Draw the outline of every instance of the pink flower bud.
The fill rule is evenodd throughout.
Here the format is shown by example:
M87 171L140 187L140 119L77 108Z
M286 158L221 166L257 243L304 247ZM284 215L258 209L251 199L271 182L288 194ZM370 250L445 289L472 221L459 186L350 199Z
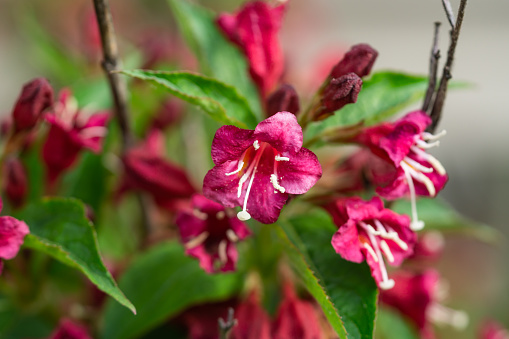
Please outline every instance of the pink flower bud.
M346 105L351 103L355 103L362 86L362 81L360 77L354 73L349 73L338 78L332 78L324 90L322 100L322 108L315 120L320 120L327 117L335 111L340 109Z
M377 51L367 44L359 44L352 47L350 51L346 53L342 60L333 68L330 74L331 78L338 78L349 73L356 73L359 77L363 77L369 74L374 63L378 55Z
M266 110L268 118L269 117L279 112L287 111L296 115L299 111L300 107L298 94L292 86L287 84L283 84L279 89L271 94L267 100Z
M14 207L20 207L24 203L26 196L28 188L27 175L26 171L22 163L19 159L13 158L9 158L5 163L4 171L6 180L5 184L4 182L6 195L9 200Z
M34 127L39 119L43 111L51 106L53 101L53 89L46 79L42 78L37 78L24 85L21 93L16 103L12 112L13 119L16 131L24 130L28 130Z

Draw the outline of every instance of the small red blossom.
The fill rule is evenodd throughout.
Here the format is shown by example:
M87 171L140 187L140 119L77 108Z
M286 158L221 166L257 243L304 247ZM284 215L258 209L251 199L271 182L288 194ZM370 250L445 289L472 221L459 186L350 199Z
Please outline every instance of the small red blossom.
M47 80L43 78L37 78L24 85L21 93L13 109L12 114L15 131L26 130L32 129L38 122L44 110L48 109L53 104L53 89Z
M490 321L485 321L482 325L479 332L478 338L481 339L509 339L509 331L502 326L498 323L492 320L488 320Z
M235 309L235 318L237 321L237 325L232 328L229 339L271 339L271 325L269 316L260 303L260 299L258 293L254 291Z
M223 206L200 195L197 194L192 197L192 204L191 209L179 211L176 219L176 223L179 229L181 238L186 248L186 254L195 257L200 261L200 265L206 272L211 273L219 271L225 272L234 270L238 255L235 243L246 238L251 232L244 223L236 218L234 214L231 216Z
M20 248L23 243L25 236L29 233L29 229L25 222L16 219L10 216L2 216L0 219L0 275L3 267L2 259L9 260L15 257L19 251ZM0 197L0 212L2 209L3 203Z
M28 189L28 180L26 170L22 162L17 158L8 158L5 162L4 166L4 170L5 180L4 184L6 196L11 203L13 207L18 208L24 204Z
M367 44L359 44L354 46L347 52L339 63L335 65L331 71L330 76L333 78L338 78L345 75L349 73L354 73L361 78L369 74L378 55L377 51Z
M290 194L302 194L308 191L318 180L322 174L322 169L315 154L307 149L302 147L303 139L302 129L298 123L295 115L288 112L280 112L257 124L256 130L246 130L231 126L223 126L216 132L212 145L212 157L215 167L208 172L204 179L203 190L206 197L222 204L227 207L242 206L242 211L237 214L239 220L247 220L252 217L260 222L268 224L276 221Z
M314 115L313 120L315 121L324 119L328 117L336 111L344 107L345 105L356 102L359 93L362 87L362 79L354 73L349 73L337 78L331 78L323 92L321 102L322 106Z
M53 112L45 116L46 120L51 126L46 140L43 146L42 154L48 173L48 177L51 184L67 169L73 165L77 159L82 149L87 149L97 153L101 151L103 139L107 132L106 125L109 119L109 113L105 112L101 112L88 116L83 112L79 110L75 99L69 89L64 89L60 92L58 101L54 106Z
M438 286L440 277L437 271L432 270L428 270L418 274L401 271L390 276L396 283L396 288L386 291L382 291L380 295L380 302L395 309L412 321L419 331L421 338L426 339L435 339L432 323L448 324L460 329L464 328L468 322L468 316L463 312L450 309L439 303L438 297L440 296Z
M445 169L438 160L426 152L426 150L439 144L438 138L445 134L445 131L436 135L424 132L431 122L431 118L421 111L416 111L406 115L401 119L393 123L384 123L364 130L356 137L357 141L369 147L373 153L392 165L391 170L381 175L375 175L375 180L379 185L376 192L385 199L394 200L410 194L412 205L412 221L411 226L413 230L421 230L424 226L424 222L418 219L416 205L416 195L434 197L445 185L448 179Z
M59 326L50 336L48 339L93 339L89 335L87 329L83 326L72 321L68 319L64 319L60 321Z
M321 329L317 312L311 302L304 300L298 298L291 283L284 285L284 298L279 307L277 313L276 318L273 324L272 335L272 339L285 339L290 338L313 339L318 339L322 338L322 329Z
M382 254L392 266L399 266L403 260L412 254L414 245L416 241L416 235L409 227L410 220L408 216L398 214L388 209L383 208L383 203L380 198L375 197L368 201L356 197L335 200L325 207L332 216L335 224L339 228L332 238L332 245L338 254L346 260L358 263L366 260L371 270L371 274L381 289L391 289L394 285L394 280L389 279Z
M283 72L284 64L284 59L277 35L281 25L283 15L285 8L284 4L272 8L268 3L261 1L247 2L241 10L234 14L221 14L217 20L219 26L230 40L241 48L247 57L249 64L249 69L251 76L257 85L262 96L265 97L277 84Z

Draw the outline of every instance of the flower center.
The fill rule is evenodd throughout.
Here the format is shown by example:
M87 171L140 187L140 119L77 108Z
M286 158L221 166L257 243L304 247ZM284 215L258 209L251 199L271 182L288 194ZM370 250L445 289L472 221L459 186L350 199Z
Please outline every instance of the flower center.
M412 216L412 221L410 225L411 229L415 231L423 229L425 225L423 221L418 219L416 204L416 193L414 181L418 182L424 185L428 191L429 195L433 198L436 194L436 189L434 184L430 178L425 175L435 171L440 175L445 175L446 171L440 162L434 157L424 150L440 145L438 139L445 135L445 130L435 135L425 132L415 136L415 144L411 146L409 154L401 161L400 166L404 173L409 190L411 202ZM428 163L432 167L426 167L414 159L419 159Z
M394 256L387 241L392 241L397 246L406 252L408 249L408 244L401 239L400 239L398 234L393 228L388 225L385 225L377 219L373 219L372 222L375 226L362 221L357 223L364 232L359 237L363 247L367 250L367 252L379 266L381 272L382 280L379 284L379 287L384 290L391 289L395 284L394 280L388 278L388 274L382 255L382 253L391 264L395 261Z

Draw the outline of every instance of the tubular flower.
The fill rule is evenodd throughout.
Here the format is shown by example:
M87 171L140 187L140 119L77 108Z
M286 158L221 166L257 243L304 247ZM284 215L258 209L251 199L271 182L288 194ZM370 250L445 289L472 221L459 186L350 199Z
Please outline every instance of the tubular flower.
M390 277L396 282L397 287L389 291L382 291L380 298L381 303L396 309L412 321L419 331L421 338L426 339L431 339L435 338L432 323L443 324L448 324L458 329L464 328L468 322L468 316L463 312L450 309L439 303L440 296L439 283L439 273L433 270L427 270L422 273L416 274L408 272L398 272Z
M322 171L316 155L307 149L302 147L303 139L302 129L299 125L294 114L287 112L280 112L259 123L254 130L246 130L231 126L223 126L217 131L212 144L212 157L215 167L208 172L204 179L203 191L205 196L227 207L242 206L242 210L237 215L240 220L247 220L252 217L263 223L272 223L276 221L282 208L288 199L289 194L302 194L308 191L317 181L321 177Z
M176 222L179 229L182 240L185 245L187 254L200 260L200 265L207 273L213 273L219 270L225 272L234 270L238 255L234 242L241 240L252 234L244 223L236 218L229 215L223 206L197 194L192 197L192 210L181 210L177 215Z
M448 179L445 169L440 162L425 150L439 145L438 138L445 135L445 131L434 136L424 130L430 125L431 119L423 111L415 111L407 115L395 123L385 123L365 130L357 136L357 141L369 147L372 152L393 166L392 171L374 179L382 186L377 188L376 192L385 199L392 200L397 199L403 196L410 195L412 210L412 221L411 226L412 230L421 230L424 226L424 222L418 219L416 204L416 195L434 197L445 185Z
M43 78L36 78L24 85L20 95L13 109L12 114L15 130L16 131L32 129L38 122L44 110L52 106L53 98L53 89L47 80Z
M106 124L109 118L109 113L103 112L97 113L88 117L84 113L78 109L77 103L69 89L64 89L60 93L58 102L54 106L53 113L45 116L46 121L51 124L47 139L44 144L42 153L45 164L48 169L48 175L51 182L54 182L61 173L72 165L78 157L81 150L85 148L97 153L101 151L102 145L102 141L107 132Z
M267 95L278 82L283 72L284 62L283 54L277 36L280 28L285 6L284 4L274 7L262 1L249 2L238 12L234 14L221 14L216 22L230 40L241 48L249 61L250 72L251 76L257 85L263 97Z
M325 207L333 217L334 222L339 228L332 238L332 245L338 254L346 260L358 263L366 260L371 270L371 274L381 289L391 289L395 284L394 280L389 279L383 257L393 266L399 266L405 258L411 255L416 241L416 235L409 227L410 220L407 216L398 214L388 209L384 209L381 199L376 197L366 202L359 198L338 199Z
M271 338L270 327L271 325L269 316L260 303L260 297L257 292L252 291L248 297L235 309L235 317L238 323L232 330L230 335L230 339L267 339Z
M2 216L0 219L0 275L3 267L2 259L9 260L13 258L17 255L26 235L29 233L29 229L25 222L16 219L10 216ZM0 211L2 210L3 204L0 197Z

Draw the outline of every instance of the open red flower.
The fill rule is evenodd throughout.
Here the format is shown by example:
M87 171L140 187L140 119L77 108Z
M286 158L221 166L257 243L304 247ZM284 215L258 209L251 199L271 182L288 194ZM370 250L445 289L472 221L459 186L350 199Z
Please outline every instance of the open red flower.
M371 270L371 274L381 289L391 289L394 285L394 281L388 277L383 255L392 266L399 266L403 260L412 254L414 245L416 241L416 235L409 227L410 220L408 216L398 214L388 209L383 208L383 203L380 198L375 197L368 201L356 197L335 200L325 207L332 216L335 223L339 228L332 238L332 245L338 254L346 260L358 263L366 260Z
M26 235L29 233L29 229L25 222L16 219L10 216L2 216L0 219L0 275L3 267L2 259L9 260L13 258L17 255ZM0 197L0 212L2 209L3 203Z
M440 277L437 271L431 270L427 270L422 273L400 272L396 273L390 276L396 282L396 287L388 291L382 291L380 295L380 302L397 310L411 321L419 331L420 335L423 339L431 339L435 338L432 323L448 324L460 329L465 327L468 322L468 316L463 312L450 309L439 303L439 299L440 295L438 287Z
M411 226L413 230L421 230L424 226L424 222L418 219L416 207L416 195L434 197L445 185L448 179L445 169L438 160L426 152L426 150L439 144L437 139L444 135L445 131L436 135L424 132L431 122L431 118L421 111L416 111L408 114L394 123L386 123L366 129L357 136L357 140L370 148L372 152L393 166L391 171L382 175L375 175L375 179L381 186L377 188L377 193L385 199L394 200L410 194L412 205L412 221Z
M289 194L302 194L308 191L317 181L321 176L322 172L320 164L315 154L302 146L303 140L302 130L294 114L287 112L280 112L257 124L256 130L246 130L231 126L223 126L217 131L212 144L212 157L215 167L208 172L204 179L203 191L205 196L228 207L242 206L242 211L237 215L240 220L247 220L253 218L263 223L273 223L278 219L280 211L286 202Z
M88 116L84 112L79 110L76 100L69 89L65 89L60 92L58 101L54 106L53 112L45 116L46 121L51 125L47 138L43 146L42 154L46 166L48 170L48 175L50 182L54 182L61 174L64 171L75 163L82 149L88 149L96 153L101 151L103 139L107 132L106 125L109 119L109 113L105 112L101 112Z
M272 8L268 3L261 1L247 2L242 9L234 14L221 14L218 19L217 23L231 41L239 46L247 57L249 64L251 76L259 88L261 94L264 97L272 90L279 80L283 72L284 62L283 53L279 44L277 35L280 28L285 6L284 4Z
M235 270L235 266L238 256L237 250L235 246L236 242L244 239L252 233L250 231L244 223L228 213L223 206L200 195L197 194L192 197L192 208L189 210L183 210L179 212L176 219L176 223L179 229L182 240L186 248L186 254L190 255L199 259L201 267L209 273L220 271L226 272Z

